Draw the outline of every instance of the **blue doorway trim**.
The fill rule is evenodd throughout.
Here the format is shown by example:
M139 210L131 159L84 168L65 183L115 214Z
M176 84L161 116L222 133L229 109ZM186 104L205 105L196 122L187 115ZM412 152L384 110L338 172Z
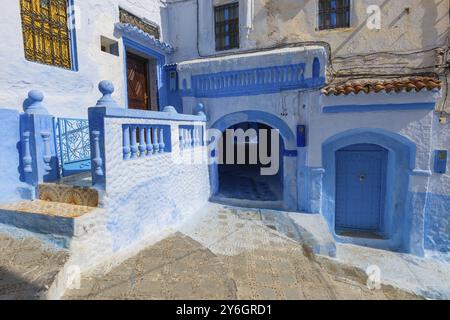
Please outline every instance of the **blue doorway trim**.
M157 77L158 95L159 109L162 110L167 104L167 98L166 77L165 73L163 69L166 59L165 55L157 51L139 43L127 37L123 36L123 52L124 74L124 83L125 105L128 109L128 92L127 69L127 64L126 59L127 55L127 51L133 52L145 57L157 60Z
M379 248L403 251L410 251L412 244L410 243L413 214L409 208L409 194L410 176L414 174L416 162L416 145L409 139L396 133L374 128L361 128L346 131L329 138L322 144L322 162L324 171L322 191L322 212L330 228L337 240L347 242L373 246ZM372 144L388 150L386 184L386 199L384 219L384 240L358 239L337 236L335 231L336 195L336 152L351 145Z

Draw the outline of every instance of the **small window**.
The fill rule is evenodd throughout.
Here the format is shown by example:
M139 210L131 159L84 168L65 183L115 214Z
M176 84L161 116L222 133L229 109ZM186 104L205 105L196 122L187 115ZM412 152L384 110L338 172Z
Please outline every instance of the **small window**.
M68 0L20 0L25 58L30 61L71 69L72 68L71 55L71 42L70 33L68 25Z
M215 32L216 50L218 51L227 50L235 48L239 48L239 4L237 3L233 3L221 6L215 7Z
M101 51L117 56L119 56L119 53L118 42L116 41L103 36L100 37L101 47Z
M345 28L350 27L350 0L319 0L319 30L332 29L341 28Z

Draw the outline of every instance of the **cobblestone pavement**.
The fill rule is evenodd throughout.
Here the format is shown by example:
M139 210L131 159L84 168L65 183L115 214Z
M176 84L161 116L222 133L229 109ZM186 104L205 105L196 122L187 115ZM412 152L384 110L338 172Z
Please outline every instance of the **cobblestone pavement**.
M21 239L14 238L6 234L0 234L0 300L25 299L37 299L44 298L45 294L55 279L58 273L62 268L68 258L68 253L62 250L58 251L43 246L41 242L34 238L25 237Z
M386 286L374 291L369 290L366 285L367 277L363 271L337 263L329 259L315 256L306 245L294 240L277 230L276 223L272 222L269 226L264 223L264 212L260 210L239 210L222 206L210 205L206 210L177 232L148 248L109 271L98 271L83 276L80 290L66 291L65 299L416 299L414 295Z

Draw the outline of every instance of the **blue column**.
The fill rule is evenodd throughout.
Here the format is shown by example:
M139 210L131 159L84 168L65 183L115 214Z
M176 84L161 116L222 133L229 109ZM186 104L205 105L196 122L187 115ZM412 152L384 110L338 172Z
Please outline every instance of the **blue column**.
M105 108L117 108L118 106L112 97L115 88L111 82L105 80L100 82L98 88L102 95L102 96L94 107L89 108L89 122L91 154L93 186L104 189L107 177L106 164L109 160L106 158L105 141ZM127 151L128 146L124 143L123 155L130 154ZM126 131L124 133L126 136Z
M51 182L59 179L59 172L55 139L55 134L54 119L42 103L44 96L42 92L35 90L28 92L28 98L23 105L25 113L21 116L22 150L26 153L22 159L22 164L26 182L31 185L36 186L40 183L45 182Z

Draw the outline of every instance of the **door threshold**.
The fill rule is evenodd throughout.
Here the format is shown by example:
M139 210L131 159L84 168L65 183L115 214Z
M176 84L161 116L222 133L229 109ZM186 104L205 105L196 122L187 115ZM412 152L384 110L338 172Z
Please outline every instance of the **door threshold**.
M345 237L360 238L378 240L386 240L386 238L376 231L366 230L359 230L343 229L339 229L341 230L336 230L336 235Z

